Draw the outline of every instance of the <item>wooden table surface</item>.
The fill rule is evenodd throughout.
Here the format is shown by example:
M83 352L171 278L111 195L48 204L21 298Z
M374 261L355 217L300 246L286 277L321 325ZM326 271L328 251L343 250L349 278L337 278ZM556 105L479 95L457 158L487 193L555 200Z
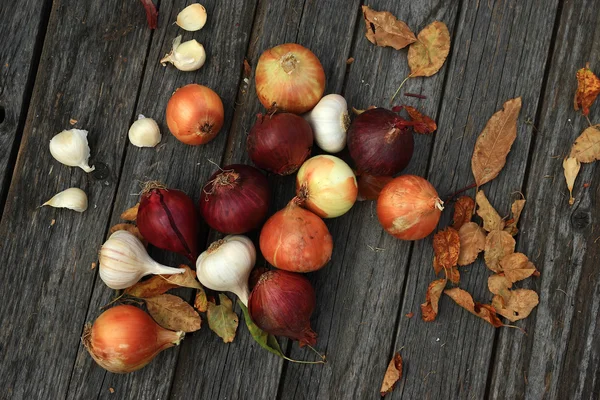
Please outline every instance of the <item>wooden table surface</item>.
M598 399L600 395L600 338L599 207L595 200L600 191L597 165L584 164L575 188L576 203L569 207L561 160L587 122L573 107L576 70L590 61L597 74L600 68L600 14L595 0L414 0L372 0L372 8L391 11L417 32L435 19L447 23L452 39L450 54L442 70L431 78L409 79L402 91L424 94L425 100L400 96L401 102L418 107L437 121L439 129L434 135L416 137L414 156L406 172L427 177L442 196L471 183L470 159L476 138L491 115L508 99L522 95L523 106L518 122L518 136L502 174L485 188L490 201L505 215L519 191L527 198L516 249L530 256L542 276L519 283L540 292L540 303L528 319L515 323L527 331L489 326L444 297L435 323L422 322L419 306L433 277L431 236L418 242L402 242L384 233L377 220L373 202L358 203L346 216L326 221L335 241L332 261L323 270L308 275L315 287L318 305L311 322L319 337L317 348L327 354L327 365L302 365L285 362L256 345L242 322L234 343L225 345L206 325L138 372L125 375L109 374L95 364L79 341L84 324L94 320L114 295L98 277L97 250L122 211L137 202L140 181L156 179L183 190L198 200L202 185L216 168L208 160L225 165L232 162L250 163L244 140L260 109L252 77L247 88L242 80L242 64L245 57L254 68L261 51L278 44L295 41L315 51L326 71L326 93L341 93L354 108L386 104L408 71L405 51L376 47L366 40L359 0L204 0L209 16L205 29L182 36L199 40L207 48L208 60L200 71L184 73L158 63L181 31L172 21L190 0L159 0L159 28L150 31L138 0L0 0L0 208L3 212L0 227L0 399L30 399L364 399L377 398L384 371L393 352L402 348L404 376L388 399ZM192 82L210 86L220 95L225 106L225 127L213 142L199 147L184 146L169 133L165 121L165 106L173 90ZM71 127L69 119L77 119L76 128L88 129L95 174L58 164L51 156L47 146L52 135ZM128 127L140 112L159 121L164 140L154 149L135 148L127 140ZM74 185L87 191L90 208L84 213L38 206L59 191ZM462 270L462 286L484 303L491 300L486 284L488 271L481 261ZM294 195L294 177L270 177L275 188L273 211L280 208ZM312 357L294 343L280 341L289 357L300 359ZM174 265L185 260L177 256L153 252L157 260ZM201 239L206 244L218 237L203 225ZM595 105L589 119L600 122L600 106ZM444 227L452 217L447 211L439 224ZM194 293L181 290L189 301Z

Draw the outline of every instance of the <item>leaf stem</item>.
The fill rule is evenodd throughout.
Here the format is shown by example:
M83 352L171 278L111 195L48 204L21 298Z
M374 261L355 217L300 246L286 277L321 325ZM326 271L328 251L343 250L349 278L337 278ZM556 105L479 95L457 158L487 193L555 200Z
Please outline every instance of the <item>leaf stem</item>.
M403 80L398 88L390 100L390 105L391 105L401 89L408 79L412 77L412 73L411 73Z
M477 187L476 183L475 182L471 184L463 188L462 188L451 194L446 196L444 202L448 202L450 201L459 194L460 194L466 191Z

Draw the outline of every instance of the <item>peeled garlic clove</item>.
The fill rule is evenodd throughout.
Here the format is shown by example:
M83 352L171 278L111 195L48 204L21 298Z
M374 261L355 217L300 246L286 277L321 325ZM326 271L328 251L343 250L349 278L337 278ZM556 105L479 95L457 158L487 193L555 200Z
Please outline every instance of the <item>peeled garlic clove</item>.
M88 205L88 201L87 196L84 191L78 188L70 188L65 190L58 193L49 200L41 206L51 206L57 208L67 208L79 212L83 212L87 209Z
M312 127L315 141L320 148L330 153L338 153L346 146L347 132L350 122L346 100L342 96L335 94L330 94L323 97L315 107L308 113L303 116Z
M183 43L181 43L182 38L181 35L174 39L173 44L172 51L168 54L160 61L163 65L168 62L172 63L178 70L185 71L193 71L199 69L204 65L206 58L206 54L203 46L195 40L191 40Z
M55 159L65 165L82 168L86 172L91 172L95 170L95 167L87 165L90 154L90 149L88 143L87 136L88 130L72 129L69 130L65 130L54 136L50 142L50 152Z
M190 5L184 9L179 13L177 17L176 24L186 31L197 31L203 28L206 22L207 18L207 13L205 7L198 3Z
M161 136L159 127L155 120L146 117L140 114L137 120L132 125L129 130L128 135L130 142L137 147L154 147L160 142Z

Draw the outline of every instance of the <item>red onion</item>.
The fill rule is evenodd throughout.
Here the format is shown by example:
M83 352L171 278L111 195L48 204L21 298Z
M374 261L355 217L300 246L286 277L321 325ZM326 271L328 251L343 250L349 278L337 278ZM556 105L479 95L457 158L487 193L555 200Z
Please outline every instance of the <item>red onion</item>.
M356 164L358 172L378 176L391 176L403 170L409 163L413 153L414 143L412 132L407 128L415 123L403 119L393 112L382 108L376 108L366 111L357 116L350 126L348 133L348 147L352 158Z
M278 113L271 115L259 115L247 138L247 146L248 152L254 164L261 168L279 175L288 175L297 171L310 154L313 143L313 134L309 124L302 117L289 113Z
M270 191L268 181L264 175L257 169L249 165L235 164L224 167L211 176L208 183L204 186L202 195L199 203L201 214L211 228L226 234L241 234L258 227L267 215L270 199Z
M310 318L315 308L316 300L314 291L308 279L299 274L285 271L275 270L263 273L251 293L248 303L248 309L252 319L258 327L270 334L287 337L299 341L300 346L306 345L315 346L317 335L310 327Z
M193 201L184 193L178 190L168 189L163 185L157 182L150 182L145 185L141 198L137 216L137 223L140 233L149 243L158 248L182 254L195 263L198 255L197 250L197 243L198 227L197 216Z

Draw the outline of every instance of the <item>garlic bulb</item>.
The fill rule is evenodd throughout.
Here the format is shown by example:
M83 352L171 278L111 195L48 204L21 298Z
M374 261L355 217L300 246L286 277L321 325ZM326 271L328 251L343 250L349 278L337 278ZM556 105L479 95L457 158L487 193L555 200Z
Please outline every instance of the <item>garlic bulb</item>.
M86 172L92 172L96 168L88 166L88 161L90 154L90 150L87 139L88 130L71 129L69 130L65 130L54 136L50 142L50 152L55 159L65 165L69 166L80 167Z
M250 273L256 261L256 250L251 240L245 236L239 235L230 235L222 239L212 243L207 250L200 255L196 262L198 280L205 286L213 290L234 292L237 296L244 305L247 305L249 294L248 281Z
M144 276L151 274L179 274L185 272L185 270L166 266L158 263L150 257L141 241L134 235L128 231L120 230L112 234L106 242L102 246L99 253L99 261L100 265L99 270L101 278L107 286L113 289L122 289L127 288L135 284Z
M57 208L67 208L78 212L82 212L86 210L88 206L88 201L86 193L82 190L78 188L70 188L56 194L49 200L45 202L42 206L51 206Z
M336 153L341 151L346 145L347 132L350 122L346 100L340 95L332 94L323 97L313 109L308 113L303 116L311 126L313 130L315 141L320 148L330 153Z
M199 69L204 65L206 58L206 54L203 46L195 40L192 40L181 43L182 38L181 35L174 39L171 52L159 61L164 65L168 62L172 63L178 70L185 71L193 71Z
M159 127L155 120L146 117L140 114L137 119L132 125L129 130L128 135L130 142L137 147L154 147L160 142L161 136Z
M207 13L205 7L198 3L195 3L188 6L179 13L177 17L176 24L183 29L187 31L197 31L203 28L206 22L207 18Z

